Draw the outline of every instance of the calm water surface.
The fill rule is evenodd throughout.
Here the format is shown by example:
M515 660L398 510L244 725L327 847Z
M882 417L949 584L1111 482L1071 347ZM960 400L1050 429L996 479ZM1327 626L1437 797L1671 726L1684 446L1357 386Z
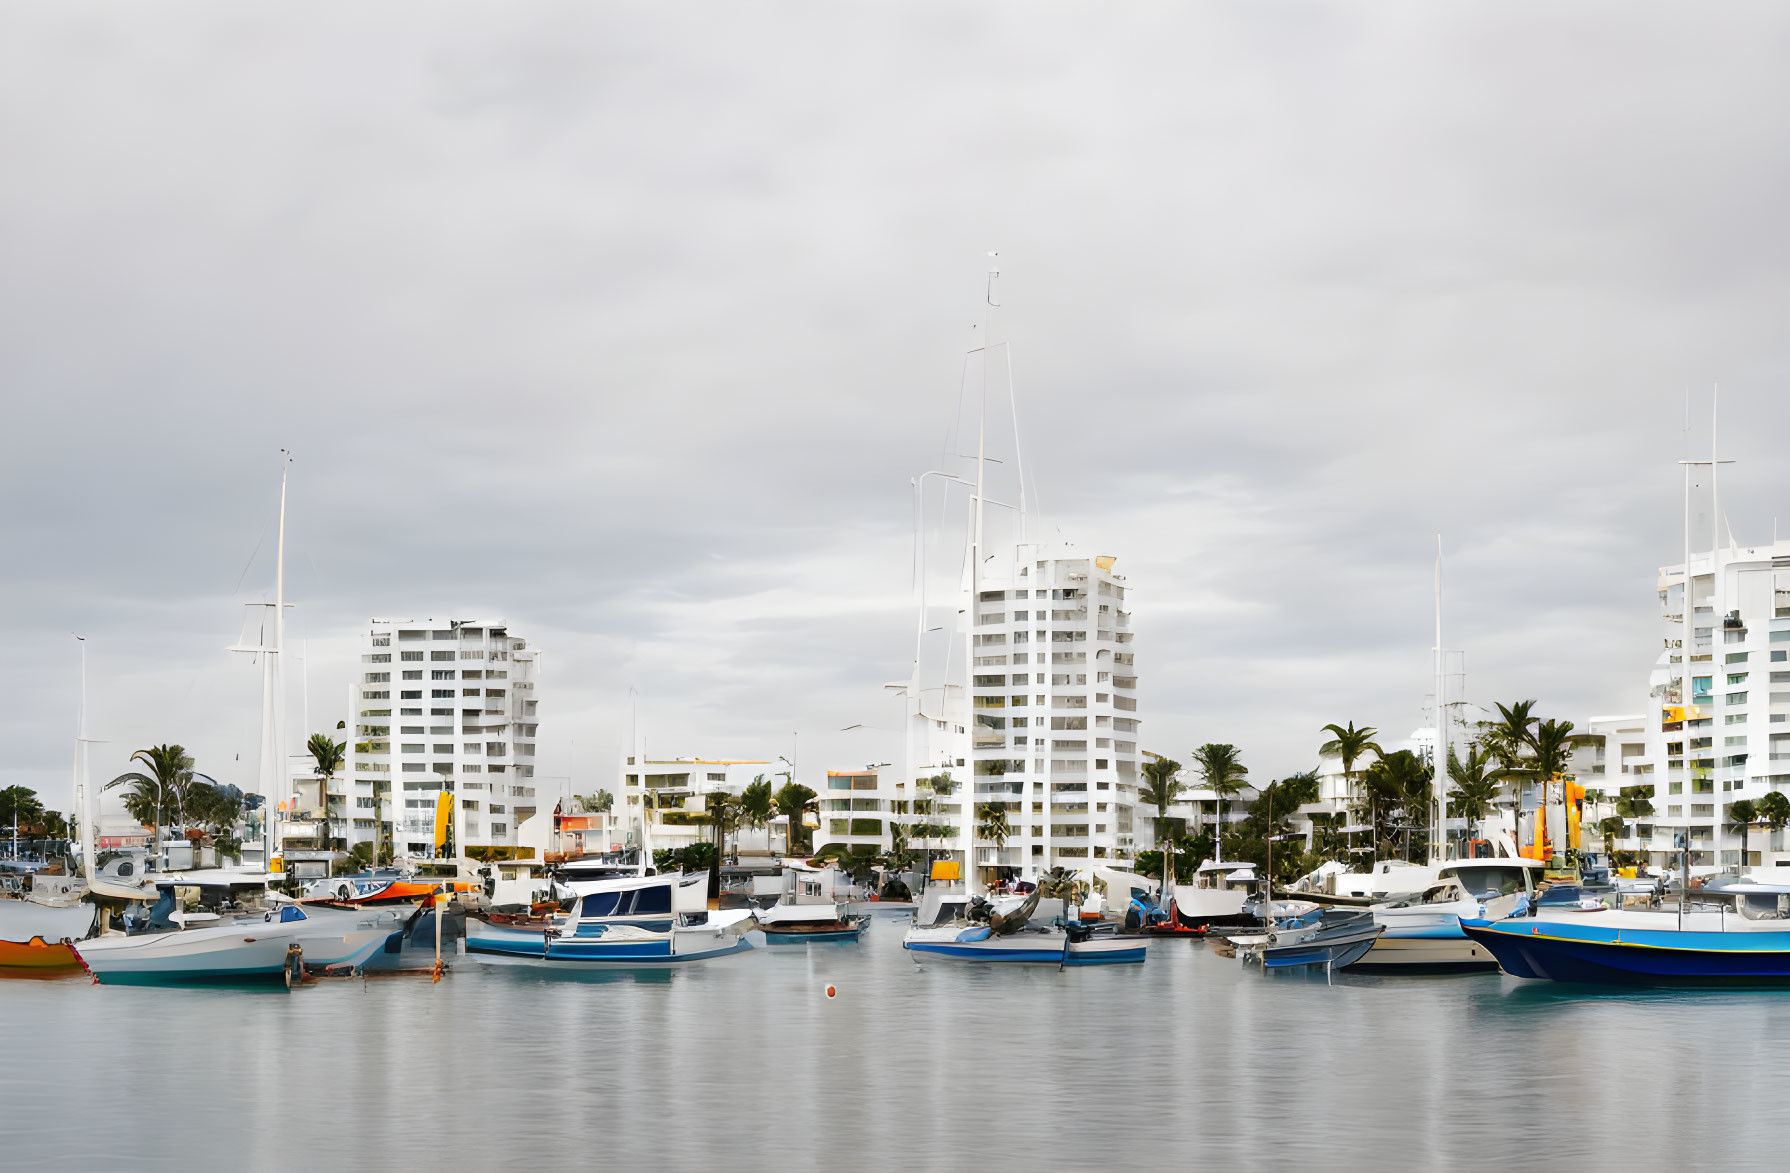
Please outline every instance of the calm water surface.
M1784 1092L1790 1072L1790 994L1769 992L1601 993L1491 976L1392 979L1260 974L1187 941L1154 942L1147 965L1076 971L915 963L898 947L903 922L880 918L862 945L766 949L667 975L566 981L462 962L441 985L407 978L325 983L293 993L94 987L82 980L0 982L0 1139L5 1167L144 1170L669 1168L732 1170L1199 1168L1618 1169L1790 1167Z

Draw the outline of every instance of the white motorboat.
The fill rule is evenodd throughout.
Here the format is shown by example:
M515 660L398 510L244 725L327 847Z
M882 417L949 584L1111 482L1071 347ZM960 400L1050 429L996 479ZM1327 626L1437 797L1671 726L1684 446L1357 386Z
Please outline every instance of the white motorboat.
M1143 939L1093 932L1079 925L1032 924L1023 904L992 920L971 920L970 898L962 891L935 884L927 887L902 946L920 958L1001 963L1038 963L1071 966L1143 962L1148 954ZM1019 928L1012 927L1010 918L1021 918Z
M553 916L539 924L500 924L476 915L466 916L465 951L485 962L535 964L569 971L603 968L657 968L729 955L752 947L744 935L755 925L748 910L710 911L707 907L707 875L620 875L572 883L579 896L570 913Z
M306 968L358 968L393 932L392 923L366 923L366 918L344 912L337 918L290 906L255 917L226 917L215 914L171 914L181 927L173 930L109 935L76 944L76 951L96 980L108 984L174 984L268 980L283 980L290 984Z
M1439 867L1437 881L1421 894L1372 906L1373 919L1385 929L1367 954L1354 964L1353 970L1416 973L1491 971L1499 964L1487 946L1468 937L1461 928L1461 919L1503 919L1527 900L1533 900L1545 864L1534 859L1492 858L1451 861Z

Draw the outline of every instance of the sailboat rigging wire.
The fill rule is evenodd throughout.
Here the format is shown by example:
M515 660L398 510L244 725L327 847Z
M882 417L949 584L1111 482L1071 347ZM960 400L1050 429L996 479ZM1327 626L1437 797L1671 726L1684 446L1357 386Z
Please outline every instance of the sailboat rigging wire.
M248 572L251 568L264 540L266 532L264 527L255 544L248 561L245 565L237 583L234 593L240 594Z

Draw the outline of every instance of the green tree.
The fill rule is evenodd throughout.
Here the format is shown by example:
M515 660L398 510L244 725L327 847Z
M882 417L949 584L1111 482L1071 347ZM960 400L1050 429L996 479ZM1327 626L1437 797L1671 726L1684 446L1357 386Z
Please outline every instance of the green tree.
M1182 768L1179 762L1160 756L1153 756L1141 766L1143 780L1138 789L1138 801L1148 806L1156 807L1156 815L1153 828L1154 840L1162 859L1162 884L1160 899L1162 906L1166 908L1174 878L1172 850L1167 849L1171 829L1166 810L1186 788L1178 777Z
M756 829L763 828L774 817L776 810L773 788L762 776L758 776L754 781L742 788L737 803L742 825Z
M742 819L736 797L726 792L717 791L705 795L705 805L712 828L715 853L709 868L709 899L717 899L720 894L720 870L722 858L725 854L727 836L737 831Z
M1341 759L1344 777L1358 810L1364 810L1354 765L1370 752L1377 757L1384 753L1375 739L1378 731L1375 727L1356 727L1351 720L1346 726L1331 723L1320 730L1333 736L1319 746L1320 756L1336 756Z
M1223 854L1223 837L1231 800L1245 788L1248 771L1240 759L1236 748L1230 744L1208 743L1194 750L1193 762L1201 777L1203 786L1217 796L1219 802L1218 853Z
M1729 804L1727 813L1730 820L1740 828L1742 843L1740 858L1740 866L1743 873L1749 865L1748 838L1751 825L1761 821L1757 804L1752 800L1741 798Z
M802 784L790 781L777 791L773 799L776 810L787 818L786 847L787 854L795 855L807 849L808 838L803 823L804 816L811 810L818 810L817 796L816 792Z
M13 785L0 790L0 826L9 832L15 824L36 824L44 818L45 810L35 791L22 785Z
M1448 808L1448 814L1468 820L1468 838L1478 838L1477 833L1484 819L1495 807L1501 784L1497 771L1497 761L1491 751L1476 741L1467 745L1467 755L1464 760L1456 753L1454 745L1449 747L1448 772L1452 787Z
M1538 812L1544 824L1551 783L1563 781L1574 748L1596 741L1592 736L1575 734L1573 722L1550 719L1539 722L1528 741L1532 756L1528 768L1542 787ZM1564 784L1561 788L1561 804L1566 801ZM1553 854L1561 854L1560 845L1553 845Z
M309 738L306 749L314 758L317 774L327 782L344 765L347 742L335 742L326 733L315 733Z
M1790 825L1790 798L1780 791L1772 790L1763 795L1755 804L1758 820L1773 831L1782 831L1786 825Z
M1408 859L1410 853L1411 830L1428 826L1432 773L1428 764L1411 751L1399 750L1379 758L1364 773L1363 783L1369 799L1376 853ZM1397 846L1402 838L1403 851Z
M147 766L148 774L132 772L121 775L106 783L104 789L129 788L124 803L128 814L139 822L152 826L151 866L160 867L160 833L163 823L179 816L187 788L192 785L194 761L179 744L163 744L135 751L130 760Z
M1651 788L1640 785L1630 785L1621 788L1615 801L1617 815L1626 820L1634 820L1651 817L1656 813L1651 798ZM1790 807L1790 799L1785 804Z

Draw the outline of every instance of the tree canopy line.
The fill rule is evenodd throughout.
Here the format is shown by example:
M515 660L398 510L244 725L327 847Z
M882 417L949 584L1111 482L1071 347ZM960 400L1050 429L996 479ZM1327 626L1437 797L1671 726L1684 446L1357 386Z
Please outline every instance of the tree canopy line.
M1310 846L1301 837L1274 842L1273 867L1275 882L1290 882L1328 861L1358 857L1414 859L1427 856L1431 826L1436 818L1432 762L1408 750L1385 751L1377 741L1378 729L1351 723L1325 725L1320 757L1339 757L1350 797L1346 813L1312 813ZM1219 816L1213 826L1188 828L1183 820L1168 817L1168 808L1190 789L1181 763L1160 756L1143 765L1138 801L1155 809L1156 850L1139 852L1134 863L1139 874L1185 881L1201 861L1214 857L1268 867L1270 837L1291 835L1297 808L1320 799L1317 770L1302 771L1260 787L1239 821L1227 822L1229 806L1246 784L1247 770L1233 745L1208 743L1193 751L1192 766L1201 787L1216 796ZM1468 837L1479 838L1486 820L1532 787L1543 809L1568 801L1567 777L1574 748L1594 742L1568 721L1540 718L1534 699L1495 705L1497 717L1480 723L1470 743L1448 747L1446 817L1466 820ZM1626 864L1613 847L1633 823L1653 816L1652 787L1628 784L1612 795L1588 788L1586 799L1612 803L1616 813L1584 828L1584 835L1601 835L1605 853ZM1750 827L1761 825L1777 830L1790 824L1790 797L1774 791L1756 801L1738 800L1727 807L1727 818L1741 832L1743 853ZM1345 827L1365 827L1366 842L1344 831Z

